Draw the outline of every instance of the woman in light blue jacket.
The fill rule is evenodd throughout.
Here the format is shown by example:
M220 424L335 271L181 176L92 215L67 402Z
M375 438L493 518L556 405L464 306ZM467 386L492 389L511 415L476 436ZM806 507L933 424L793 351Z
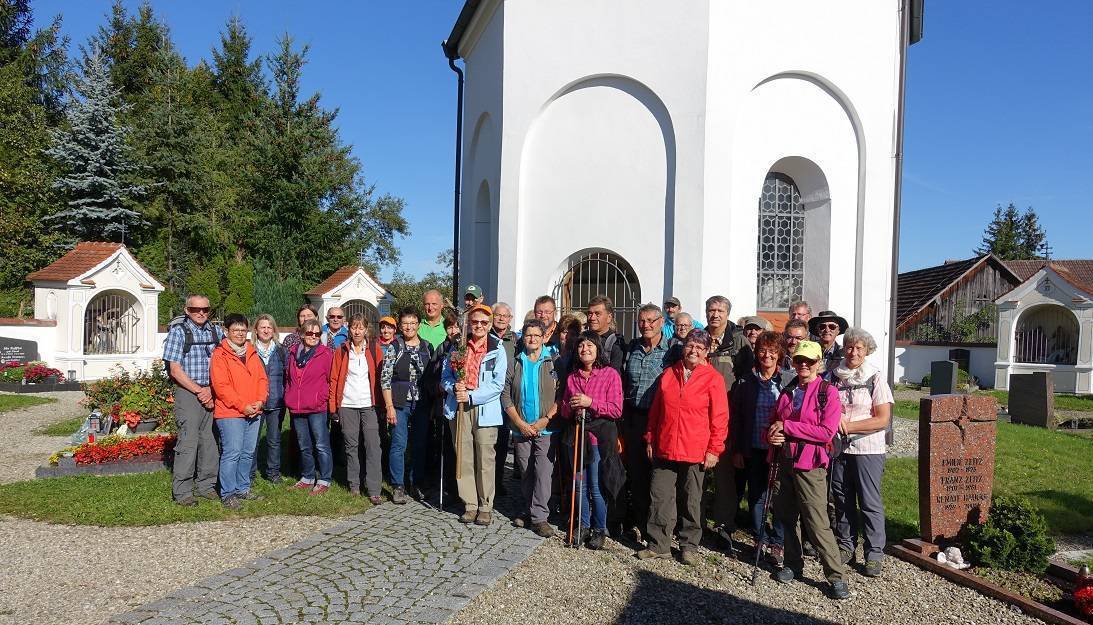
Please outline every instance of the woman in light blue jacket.
M505 383L508 363L502 343L489 333L492 321L492 310L486 305L477 305L468 314L468 338L463 356L458 356L458 347L445 355L442 373L442 384L447 395L444 411L445 418L449 420L457 453L456 476L458 494L466 507L460 521L486 527L491 523L495 486L495 448L498 431L504 420L500 399ZM456 369L464 372L463 380L459 381ZM458 404L462 404L464 409L458 418Z

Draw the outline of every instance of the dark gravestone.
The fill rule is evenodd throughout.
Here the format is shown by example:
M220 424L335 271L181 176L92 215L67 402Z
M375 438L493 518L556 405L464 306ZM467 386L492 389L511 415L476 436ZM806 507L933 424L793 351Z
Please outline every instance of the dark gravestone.
M931 370L930 391L932 395L950 394L954 392L957 386L957 363L950 360L943 361L935 361L931 363Z
M919 511L922 542L941 545L955 538L966 524L985 522L989 509L993 483L996 436L997 401L991 396L969 395L932 395L920 401L919 446Z
M25 363L39 359L38 346L36 341L15 339L6 337L0 337L0 363L16 362Z
M1009 403L1008 410L1012 422L1054 429L1056 427L1054 415L1054 387L1052 375L1046 372L1038 372L1029 374L1011 375L1009 379Z

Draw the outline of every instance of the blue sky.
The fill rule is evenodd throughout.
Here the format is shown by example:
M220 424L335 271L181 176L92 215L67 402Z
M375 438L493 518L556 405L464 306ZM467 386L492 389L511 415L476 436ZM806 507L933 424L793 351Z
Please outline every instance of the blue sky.
M908 68L900 270L913 269L971 255L995 206L1012 202L1037 209L1057 258L1093 257L1081 216L1088 211L1084 185L1093 169L1093 40L1087 33L1093 18L1093 1L1058 0L1047 11L1033 3L1010 0L927 0L925 38L911 49ZM362 162L366 178L379 189L405 198L412 236L402 242L402 269L417 276L433 269L435 254L451 245L455 79L439 48L463 4L458 0L440 0L292 3L280 0L221 2L198 0L167 2L153 1L157 14L171 26L174 41L191 64L208 57L228 16L239 15L253 38L255 53L272 52L276 36L286 31L311 48L304 76L304 93L320 92L325 106L338 108L342 136ZM42 0L32 4L39 24L61 12L74 51L103 21L110 8L109 0ZM138 2L125 2L134 12Z

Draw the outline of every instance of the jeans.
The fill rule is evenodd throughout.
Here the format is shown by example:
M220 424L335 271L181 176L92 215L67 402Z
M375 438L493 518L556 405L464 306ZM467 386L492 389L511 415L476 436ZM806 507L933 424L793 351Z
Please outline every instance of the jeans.
M423 484L426 478L426 447L428 439L429 415L429 403L419 400L409 402L404 406L396 409L396 423L392 428L389 467L392 488L404 487L407 483L418 485ZM410 462L409 471L406 471L406 453L409 442Z
M281 474L280 470L281 458L281 431L284 413L284 407L280 408L264 410L260 421L265 424L266 432L266 470L265 475L268 481L279 481ZM252 480L257 474L259 453L255 450L251 473Z
M251 470L254 460L255 450L261 423L261 416L251 417L233 417L216 419L216 425L220 435L221 449L219 468L220 494L222 499L247 493L251 486Z
M772 494L768 490L768 481L770 465L766 460L767 456L767 450L754 448L749 456L745 458L745 469L747 476L748 501L754 530L757 538L765 521L767 502ZM765 542L775 545L782 545L784 541L784 534L782 524L778 519L774 517L770 532L764 532Z
M585 492L581 499L581 527L605 530L607 526L607 504L600 490L599 469L599 464L601 456L597 445L589 445L587 452L590 456L591 462L585 469L582 476L578 477L578 485L583 478L585 482Z
M301 458L301 481L308 483L317 483L321 485L329 485L331 480L333 465L328 424L328 416L326 412L306 414L293 414L292 419L297 435ZM318 458L318 476L316 476L316 466L314 453Z

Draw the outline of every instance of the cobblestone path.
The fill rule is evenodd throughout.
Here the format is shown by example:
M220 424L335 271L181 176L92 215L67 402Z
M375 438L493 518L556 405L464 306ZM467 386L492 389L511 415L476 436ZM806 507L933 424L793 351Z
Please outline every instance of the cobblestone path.
M542 539L527 530L517 529L495 511L493 524L487 528L461 525L456 514L439 511L413 501L401 507L386 503L285 548L270 553L246 565L200 581L132 611L112 617L107 623L156 625L211 624L366 623L442 623L531 553ZM517 490L511 481L509 491Z

